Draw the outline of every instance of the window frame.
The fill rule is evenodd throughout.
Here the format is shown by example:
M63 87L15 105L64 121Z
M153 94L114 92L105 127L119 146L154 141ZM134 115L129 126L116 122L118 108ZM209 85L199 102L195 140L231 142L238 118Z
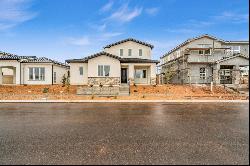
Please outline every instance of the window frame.
M141 58L142 54L143 56L142 49L139 49L139 55Z
M29 81L45 81L45 67L29 67Z
M207 76L206 72L206 68L204 67L200 67L199 76L200 74L200 79L205 80L206 78L206 74ZM204 72L201 72L201 69L204 69Z
M132 56L132 49L128 49L128 56Z
M81 65L79 68L79 75L82 76L83 76L83 67Z
M57 78L57 75L55 71L53 73L53 83L57 83L57 80L56 82Z
M111 69L110 65L98 65L98 77L109 77L110 75L110 69ZM108 66L108 72L106 75L106 70Z
M124 55L124 50L122 49L121 48L119 53L121 57L122 56Z

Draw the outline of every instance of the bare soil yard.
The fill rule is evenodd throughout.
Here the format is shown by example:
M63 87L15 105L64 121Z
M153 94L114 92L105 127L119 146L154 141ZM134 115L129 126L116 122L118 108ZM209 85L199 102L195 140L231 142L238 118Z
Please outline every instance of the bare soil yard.
M35 100L44 99L57 100L55 99L62 100L90 100L88 99L95 100L112 100L116 99L121 100L160 100L167 99L171 100L180 99L237 99L246 99L246 97L241 97L237 92L228 91L222 87L216 86L213 87L213 92L211 92L209 86L200 86L178 85L172 85L168 85L146 86L138 86L140 85L130 87L130 96L120 96L108 97L92 96L76 95L77 86L62 87L62 85L29 85L23 86L25 85L13 86L0 86L0 100Z

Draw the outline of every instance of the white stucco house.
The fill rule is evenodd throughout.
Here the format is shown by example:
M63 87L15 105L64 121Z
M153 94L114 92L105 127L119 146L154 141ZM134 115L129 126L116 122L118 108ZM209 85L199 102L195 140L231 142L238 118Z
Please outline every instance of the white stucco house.
M44 57L38 58L40 57L30 56L20 56L3 52L0 52L0 85L23 85L27 84L28 85L46 85L61 84L62 79L63 75L68 73L69 69L69 68L70 67L65 64L55 61Z
M151 52L153 48L153 45L131 38L123 40L105 46L103 51L87 57L80 59L70 59L65 61L70 65L70 81L71 85L111 85L129 84L138 84L151 85L156 84L156 64L160 62L156 60L152 60Z

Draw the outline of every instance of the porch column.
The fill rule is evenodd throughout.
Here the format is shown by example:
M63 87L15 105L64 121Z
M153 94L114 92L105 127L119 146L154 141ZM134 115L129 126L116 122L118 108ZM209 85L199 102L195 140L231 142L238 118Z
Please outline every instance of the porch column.
M150 69L150 84L152 85L156 85L156 64L151 64Z
M238 85L240 84L240 72L239 65L235 65L233 70L232 73L233 84L237 86Z
M128 78L130 85L133 85L134 83L134 65L133 64L129 64L128 68L129 72L128 70L129 74L128 75L129 78Z
M220 66L221 65L218 64L214 65L213 70L213 82L215 85L220 84L220 80L219 76L220 78L219 72Z

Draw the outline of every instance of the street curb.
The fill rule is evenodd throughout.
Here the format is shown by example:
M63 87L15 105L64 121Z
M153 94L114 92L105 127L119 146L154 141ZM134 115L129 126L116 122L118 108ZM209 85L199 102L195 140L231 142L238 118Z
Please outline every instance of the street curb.
M0 100L0 103L249 103L249 100Z

